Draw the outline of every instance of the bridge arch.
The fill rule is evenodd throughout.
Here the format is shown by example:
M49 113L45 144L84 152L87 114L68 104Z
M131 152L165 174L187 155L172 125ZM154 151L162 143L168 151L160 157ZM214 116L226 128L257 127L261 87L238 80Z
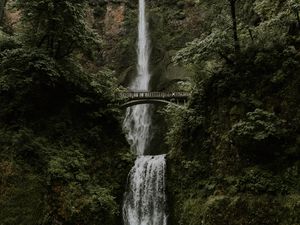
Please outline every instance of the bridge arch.
M120 97L120 106L121 108L125 108L136 105L143 104L173 104L178 106L180 104L185 103L188 99L190 95L190 93L184 92L123 92L117 97Z
M138 100L132 100L125 103L121 105L121 108L126 108L137 105L144 104L167 104L180 105L175 103L176 102L160 99L140 99Z

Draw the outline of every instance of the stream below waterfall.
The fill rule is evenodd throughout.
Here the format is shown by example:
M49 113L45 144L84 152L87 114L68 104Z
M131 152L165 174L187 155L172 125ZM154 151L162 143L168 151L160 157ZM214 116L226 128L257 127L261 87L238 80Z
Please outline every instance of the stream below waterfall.
M123 220L125 225L167 225L166 206L165 183L165 174L166 164L165 155L145 155L146 149L151 153L151 115L152 111L150 106L146 104L142 104L131 107L127 109L123 125L124 129L127 133L126 137L132 149L137 156L134 167L131 170L128 177L127 191L124 195L123 212ZM146 7L145 0L139 0L139 16L137 53L138 57L137 70L137 74L128 88L132 91L150 91L149 85L151 77L149 70L150 46L148 35L148 25L146 15Z

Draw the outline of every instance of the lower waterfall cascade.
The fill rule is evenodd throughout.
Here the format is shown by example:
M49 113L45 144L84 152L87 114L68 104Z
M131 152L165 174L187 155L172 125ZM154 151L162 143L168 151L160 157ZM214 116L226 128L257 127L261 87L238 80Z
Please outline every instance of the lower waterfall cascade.
M123 218L126 225L167 225L167 216L165 212L166 205L165 184L165 170L166 164L165 159L165 155L158 155L156 156L139 156L136 160L134 166L130 172L129 177L129 181L128 190L125 195L124 203L123 208Z

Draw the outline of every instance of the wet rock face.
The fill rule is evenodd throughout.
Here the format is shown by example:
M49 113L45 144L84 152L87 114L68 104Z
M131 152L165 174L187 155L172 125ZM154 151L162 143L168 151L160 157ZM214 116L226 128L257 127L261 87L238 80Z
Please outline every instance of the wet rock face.
M133 20L131 15L135 10L129 5L134 3L123 0L90 0L88 9L89 13L88 18L89 23L93 29L97 32L103 41L97 56L97 66L104 66L116 71L116 76L119 78L122 74L131 64L129 60L134 61L135 57L135 36L130 35L136 28L136 24L130 21Z
M95 30L102 35L106 35L118 37L124 30L124 26L125 16L127 8L127 4L126 1L106 1L102 0L98 1L94 0L89 1L89 8L93 15L93 23L92 25Z
M9 33L13 33L13 32L16 28L18 23L20 20L20 11L18 11L14 9L12 9L11 5L14 4L15 0L0 0L0 26L2 26L5 32Z
M105 31L106 35L114 35L112 36L119 35L124 30L125 10L125 3L121 3L117 4L113 3L108 3L106 7L106 12L104 21L105 27Z

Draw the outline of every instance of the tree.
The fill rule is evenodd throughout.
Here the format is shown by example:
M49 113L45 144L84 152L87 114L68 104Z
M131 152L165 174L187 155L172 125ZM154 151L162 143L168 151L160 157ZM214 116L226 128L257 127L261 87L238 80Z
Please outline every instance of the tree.
M87 0L62 0L58 1L52 0L17 0L16 7L22 11L22 19L23 23L26 28L26 38L29 45L43 49L52 57L56 59L61 59L67 57L77 49L85 50L98 41L96 34L88 27L85 21L85 12Z
M240 51L240 44L238 34L237 27L237 23L236 8L236 4L237 0L228 0L228 1L230 5L231 18L232 22L232 27L233 35L234 45L236 57L237 57Z
M300 17L299 13L300 9L300 1L298 0L290 0L288 1L290 10L295 16L297 21L297 29L300 30Z
M206 1L198 1L196 1L205 13L204 15L206 18L202 20L205 21L205 31L201 37L195 39L191 42L187 44L187 47L179 51L175 59L176 62L183 61L188 62L193 64L222 58L227 64L234 65L239 56L241 50L240 41L238 30L238 17L237 8L238 10L237 0L226 0L218 1L216 0Z

